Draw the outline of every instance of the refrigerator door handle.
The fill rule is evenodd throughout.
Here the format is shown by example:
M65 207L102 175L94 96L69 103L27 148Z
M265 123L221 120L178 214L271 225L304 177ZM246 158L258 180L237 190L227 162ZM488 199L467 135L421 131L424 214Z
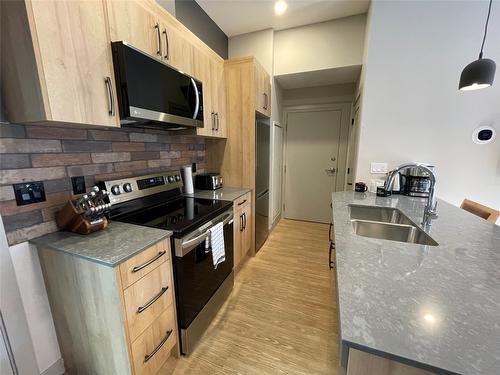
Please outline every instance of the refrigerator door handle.
M266 189L266 190L260 193L256 196L256 199L260 199L261 198L269 192L269 189Z

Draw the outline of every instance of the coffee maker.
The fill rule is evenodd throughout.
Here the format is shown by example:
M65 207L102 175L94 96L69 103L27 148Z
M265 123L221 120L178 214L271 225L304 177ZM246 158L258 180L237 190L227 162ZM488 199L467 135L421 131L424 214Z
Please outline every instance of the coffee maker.
M412 167L407 169L404 174L400 174L401 188L401 193L408 196L429 198L430 182L430 176L428 172L420 168L416 167ZM431 170L434 171L434 165L422 164Z

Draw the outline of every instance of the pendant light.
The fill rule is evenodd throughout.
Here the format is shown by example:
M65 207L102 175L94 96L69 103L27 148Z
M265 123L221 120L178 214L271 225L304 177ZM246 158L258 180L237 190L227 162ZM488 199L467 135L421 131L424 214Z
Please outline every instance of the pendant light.
M459 85L459 90L464 90L462 91L480 89L488 87L492 85L494 80L496 65L493 60L485 58L483 60L483 50L486 38L489 20L492 4L492 0L490 0L483 38L480 52L479 59L472 62L465 67L461 73Z

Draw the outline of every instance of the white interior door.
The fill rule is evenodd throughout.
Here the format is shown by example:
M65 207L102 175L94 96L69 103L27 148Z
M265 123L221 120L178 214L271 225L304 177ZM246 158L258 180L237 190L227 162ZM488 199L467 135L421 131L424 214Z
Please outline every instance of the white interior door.
M272 222L274 223L278 219L282 212L282 203L283 163L283 135L284 129L279 125L275 123L273 126L274 135L273 142L274 143L273 148L274 152L273 161L273 172L272 179L273 193Z
M331 222L331 210L330 206L331 194L335 190L339 160L339 148L341 144L342 109L321 110L294 112L288 113L287 121L286 140L285 205L285 218L327 223Z

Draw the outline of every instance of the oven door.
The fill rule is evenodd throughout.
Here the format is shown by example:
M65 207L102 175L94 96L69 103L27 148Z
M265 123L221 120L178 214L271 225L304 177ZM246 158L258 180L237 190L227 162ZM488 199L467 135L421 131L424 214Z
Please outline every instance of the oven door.
M193 321L226 279L231 274L233 266L233 215L232 208L193 233L181 239L175 239L174 274L176 285L176 299L179 324L182 329L187 329ZM211 249L207 249L208 234L210 228L221 221L225 223L224 224L225 261L214 268Z

